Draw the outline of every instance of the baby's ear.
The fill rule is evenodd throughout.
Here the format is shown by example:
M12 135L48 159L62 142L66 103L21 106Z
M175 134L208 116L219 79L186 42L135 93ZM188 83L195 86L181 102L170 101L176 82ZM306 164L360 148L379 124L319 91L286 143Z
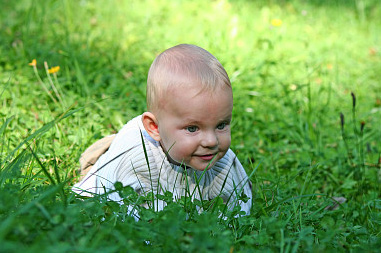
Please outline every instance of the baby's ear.
M155 116L155 115L150 112L144 112L142 116L142 120L144 127L147 132L153 139L157 141L161 141L161 138L159 133L157 120Z

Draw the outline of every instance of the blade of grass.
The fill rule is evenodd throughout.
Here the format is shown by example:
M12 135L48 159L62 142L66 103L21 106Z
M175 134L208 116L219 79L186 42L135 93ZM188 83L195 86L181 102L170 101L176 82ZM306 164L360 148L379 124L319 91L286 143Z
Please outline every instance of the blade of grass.
M35 153L31 147L29 145L28 147L29 149L39 165L41 169L45 175L53 185L56 185L56 183L49 173L48 171L39 158Z
M148 168L150 181L151 187L151 188L152 194L153 192L153 188L152 179L151 170L150 166L147 152L143 136L142 132L140 130L141 142L142 140L143 149L144 153ZM153 193L152 196L152 206L153 210L155 210L154 199L154 195Z
M8 79L7 83L6 84L1 92L0 97L1 98L3 94L10 84L11 82L11 75Z

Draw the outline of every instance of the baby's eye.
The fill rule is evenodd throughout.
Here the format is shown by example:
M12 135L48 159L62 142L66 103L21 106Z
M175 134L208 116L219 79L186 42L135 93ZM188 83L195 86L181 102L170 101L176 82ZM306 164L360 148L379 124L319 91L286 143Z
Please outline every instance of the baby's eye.
M186 129L187 131L192 133L197 131L198 129L198 127L196 126L188 126Z
M222 130L226 127L227 123L224 122L224 123L219 124L217 127L218 130Z

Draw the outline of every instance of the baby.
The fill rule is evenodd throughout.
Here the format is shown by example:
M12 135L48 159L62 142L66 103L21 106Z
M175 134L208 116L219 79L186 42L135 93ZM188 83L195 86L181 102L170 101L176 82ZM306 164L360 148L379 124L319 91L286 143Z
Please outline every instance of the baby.
M130 186L139 194L145 194L149 192L163 194L167 191L172 192L175 199L191 195L192 199L211 200L220 196L230 208L240 204L242 210L249 214L252 202L251 184L244 169L234 153L229 149L231 142L231 133L230 124L232 116L233 100L231 83L225 70L217 59L207 51L194 45L182 44L166 50L155 59L149 70L147 84L147 105L148 111L130 121L113 137L107 137L97 142L91 149L97 153L102 154L80 182L74 185L73 191L85 196L108 193L108 199L120 202L122 199L114 188L115 181L121 182L125 186ZM155 210L162 210L166 204L162 201L158 201ZM250 199L246 202L238 199L243 193Z

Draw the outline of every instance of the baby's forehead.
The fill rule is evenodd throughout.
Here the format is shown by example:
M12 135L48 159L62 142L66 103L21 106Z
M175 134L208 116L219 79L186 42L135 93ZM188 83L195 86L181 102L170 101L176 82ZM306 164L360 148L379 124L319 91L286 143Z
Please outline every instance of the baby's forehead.
M207 86L197 82L197 81L193 82L191 81L187 83L181 83L167 87L167 89L162 92L160 96L160 100L168 101L175 100L180 100L180 102L192 102L195 100L197 100L201 103L208 101L210 99L225 97L233 100L232 90L230 86L225 85ZM199 100L201 96L203 100Z
M168 85L162 90L161 95L165 98L169 99L173 96L182 97L189 97L190 93L194 97L204 95L213 96L217 96L222 93L228 92L232 93L231 85L230 87L221 81L218 80L219 84L209 85L211 84L204 83L199 80L195 78L186 78L178 82Z

